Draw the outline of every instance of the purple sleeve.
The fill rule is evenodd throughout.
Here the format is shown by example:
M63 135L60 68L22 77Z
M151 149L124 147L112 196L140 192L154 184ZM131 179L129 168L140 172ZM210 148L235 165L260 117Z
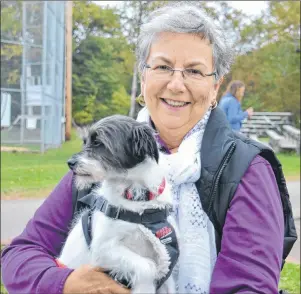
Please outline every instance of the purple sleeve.
M266 160L258 155L253 161L239 184L229 208L224 225L221 247L213 273L211 282L210 293L278 293L278 284L280 275L282 258L284 235L284 224L283 211L279 192L272 168Z
M72 197L71 193L72 175L70 171L55 188L48 198L44 202L31 219L22 233L12 241L10 245L3 250L1 259L2 267L2 278L5 286L9 293L62 293L65 281L68 276L72 271L71 269L57 267L54 258L58 256L69 231L69 227L72 216Z

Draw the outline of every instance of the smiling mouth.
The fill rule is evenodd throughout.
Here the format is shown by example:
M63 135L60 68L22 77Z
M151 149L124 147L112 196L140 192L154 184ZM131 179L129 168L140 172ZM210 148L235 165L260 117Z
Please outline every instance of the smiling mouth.
M173 107L183 107L191 103L189 102L177 101L168 99L160 98L162 102L163 101L166 104Z

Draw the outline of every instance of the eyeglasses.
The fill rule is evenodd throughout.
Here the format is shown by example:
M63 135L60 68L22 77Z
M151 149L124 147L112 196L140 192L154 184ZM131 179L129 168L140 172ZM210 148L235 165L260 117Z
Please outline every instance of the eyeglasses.
M166 65L161 65L151 66L145 63L144 67L150 70L152 74L155 79L164 80L169 80L173 75L175 71L177 71L181 72L184 79L189 82L190 81L197 81L202 80L209 76L215 76L216 79L216 72L213 72L209 74L205 74L200 71L201 70L191 68L183 69L178 69L170 67Z

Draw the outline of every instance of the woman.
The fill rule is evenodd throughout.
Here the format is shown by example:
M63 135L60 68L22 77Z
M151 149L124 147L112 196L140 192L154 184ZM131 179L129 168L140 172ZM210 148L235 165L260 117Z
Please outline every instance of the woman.
M245 110L247 111L242 111L241 106L241 102L243 98L245 90L245 86L243 82L236 80L230 83L227 88L226 93L221 99L219 103L219 107L225 112L227 119L232 129L238 131L241 129L243 120L249 117L250 118L253 114L253 108L251 107Z
M228 38L199 7L181 3L159 9L151 14L149 22L142 26L137 51L137 57L141 74L141 90L140 101L145 102L146 107L139 113L138 120L148 122L158 131L162 162L170 167L167 177L173 187L174 206L175 216L179 224L181 239L179 264L174 273L179 293L232 293L245 292L276 293L281 269L284 229L283 211L278 186L270 163L259 154L250 160L250 155L254 150L252 146L234 137L222 112L216 106L216 96L224 76L230 69L232 54L228 44ZM120 286L105 275L101 270L85 266L75 270L57 267L54 258L60 251L67 234L72 217L72 175L70 171L62 180L38 210L22 234L13 240L10 246L4 250L2 257L2 270L4 284L11 293L129 293L127 289ZM230 197L235 192L225 219L221 238L213 224L214 219L219 220L223 218L218 206L223 204L224 198ZM210 203L203 200L210 194ZM246 156L242 156L241 150L246 150ZM211 212L206 214L204 209Z

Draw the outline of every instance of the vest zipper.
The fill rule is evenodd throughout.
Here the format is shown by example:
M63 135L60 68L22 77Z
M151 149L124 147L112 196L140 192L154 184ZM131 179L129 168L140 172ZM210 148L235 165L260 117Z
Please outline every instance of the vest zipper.
M218 185L219 181L224 169L227 165L236 147L236 143L234 142L233 142L227 151L227 152L223 159L221 164L220 165L216 174L215 180L213 181L214 183L211 190L209 200L210 198L210 203L208 209L208 216L211 212L211 211L214 201Z

